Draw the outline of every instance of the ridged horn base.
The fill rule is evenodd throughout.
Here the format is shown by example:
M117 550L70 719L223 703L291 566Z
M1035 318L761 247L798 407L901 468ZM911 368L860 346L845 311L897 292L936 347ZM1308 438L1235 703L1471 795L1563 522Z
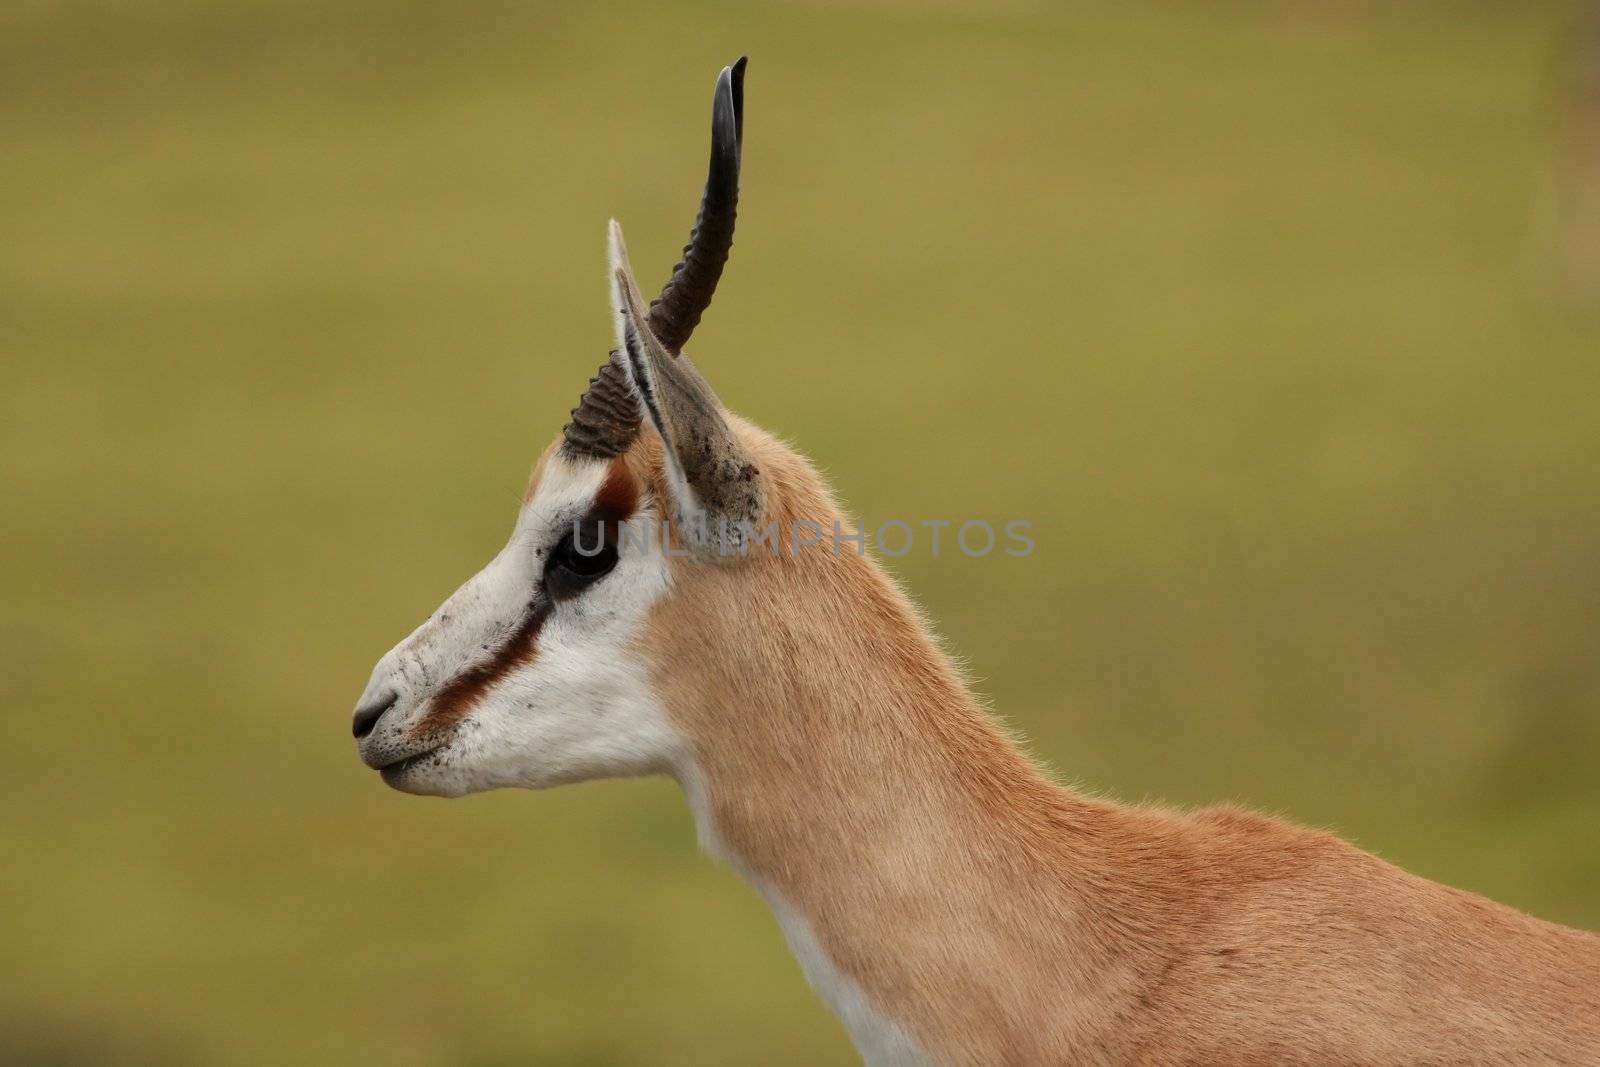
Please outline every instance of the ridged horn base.
M590 382L577 407L572 410L570 420L563 430L564 449L568 454L603 459L610 459L627 451L638 437L642 414L626 379L626 373L616 361L614 352Z

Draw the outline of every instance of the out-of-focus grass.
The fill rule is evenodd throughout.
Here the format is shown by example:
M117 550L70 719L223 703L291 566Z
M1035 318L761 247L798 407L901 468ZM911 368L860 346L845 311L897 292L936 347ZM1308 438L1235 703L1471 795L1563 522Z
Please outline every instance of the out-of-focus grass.
M505 537L525 472L607 347L602 223L618 215L645 275L670 264L698 196L711 74L740 51L752 57L740 246L695 352L729 404L804 444L867 519L1031 518L1039 548L1028 560L911 556L897 565L1002 712L1067 776L1130 799L1236 800L1332 827L1416 870L1572 923L1600 925L1600 441L1595 388L1600 329L1548 299L1541 220L1556 158L1552 71L1567 12L1546 5L1296 6L772 5L68 4L12 2L0 15L0 454L4 473L0 880L0 1047L69 1062L711 1064L848 1062L843 1034L808 992L754 893L699 857L674 788L656 781L430 803L389 793L353 758L346 716L371 664Z

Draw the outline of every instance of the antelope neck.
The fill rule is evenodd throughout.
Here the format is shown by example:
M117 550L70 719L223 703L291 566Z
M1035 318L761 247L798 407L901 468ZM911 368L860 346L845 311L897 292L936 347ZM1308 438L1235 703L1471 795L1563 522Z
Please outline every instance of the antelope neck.
M1027 1012L1029 998L1006 988L1018 980L1017 959L1038 958L1037 922L1019 922L1019 906L1060 916L1054 935L1071 939L1076 920L1101 910L1092 887L1105 884L1085 849L1081 869L1060 854L1077 838L1092 838L1099 805L1050 784L970 697L960 677L888 582L874 572L865 584L871 593L863 617L843 626L803 617L764 636L761 648L770 653L758 682L714 673L692 695L715 725L716 743L694 743L695 766L683 777L705 847L744 874L772 905L807 976L839 1014L869 1062L913 1063L947 1056L938 1034L961 1031L932 1021L938 1014ZM1059 953L1043 983L1060 992L1087 981L1095 952Z

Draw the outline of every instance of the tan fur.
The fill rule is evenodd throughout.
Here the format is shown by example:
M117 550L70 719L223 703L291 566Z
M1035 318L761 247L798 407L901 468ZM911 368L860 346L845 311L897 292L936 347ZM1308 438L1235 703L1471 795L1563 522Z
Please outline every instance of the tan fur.
M532 499L541 481L550 459L561 448L562 440L559 436L549 444L536 461L531 471L523 496L523 504Z
M905 598L871 559L818 546L791 553L726 564L674 560L673 590L650 617L643 650L668 713L689 741L721 849L805 916L831 960L938 1062L956 1064L1600 1064L1600 939L1416 877L1329 835L1227 807L1188 813L1117 805L1077 795L1049 781L982 711ZM840 512L822 481L805 461L747 422L730 420L763 477L768 519L831 522ZM647 432L628 455L628 469L661 505L660 439Z

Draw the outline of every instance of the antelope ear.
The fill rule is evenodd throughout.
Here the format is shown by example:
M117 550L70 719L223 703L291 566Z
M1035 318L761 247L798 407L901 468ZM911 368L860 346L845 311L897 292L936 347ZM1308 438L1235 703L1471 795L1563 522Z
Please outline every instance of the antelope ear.
M630 384L665 445L667 475L679 536L699 557L723 557L742 553L762 516L762 488L759 470L749 461L724 417L724 408L687 356L669 352L650 329L647 307L639 291L629 263L620 225L614 219L610 224L611 289L616 315L617 343Z

